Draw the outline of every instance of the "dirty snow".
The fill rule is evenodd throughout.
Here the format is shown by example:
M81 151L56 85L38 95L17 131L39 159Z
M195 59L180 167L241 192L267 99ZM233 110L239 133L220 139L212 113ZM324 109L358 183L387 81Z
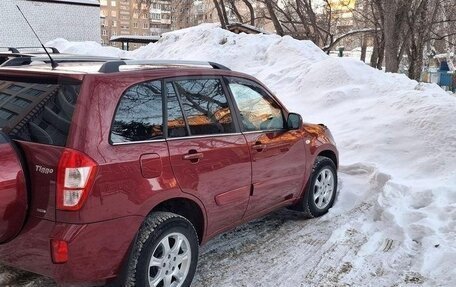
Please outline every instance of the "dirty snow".
M355 59L329 57L311 42L273 35L236 35L212 25L206 24L192 28L168 33L158 42L131 52L124 52L111 47L102 47L95 43L76 43L58 39L47 44L67 53L120 56L141 59L178 59L214 61L255 76L269 86L291 110L301 113L305 121L328 124L337 142L341 157L339 194L335 206L325 217L304 221L297 212L282 210L223 234L202 247L198 271L193 286L456 286L456 98L434 85L417 83L402 75L385 73L371 68ZM6 283L13 284L22 277L14 269L4 268L0 272L12 278ZM22 286L45 286L44 278L32 277Z

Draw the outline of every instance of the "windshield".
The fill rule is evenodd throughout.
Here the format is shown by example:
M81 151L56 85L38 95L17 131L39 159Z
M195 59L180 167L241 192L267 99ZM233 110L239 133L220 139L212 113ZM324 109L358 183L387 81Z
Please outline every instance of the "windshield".
M0 79L0 131L10 136L10 138L39 143L61 146L65 146L77 98L79 94L80 84L57 83L50 81L47 84L44 80L34 81L8 81Z

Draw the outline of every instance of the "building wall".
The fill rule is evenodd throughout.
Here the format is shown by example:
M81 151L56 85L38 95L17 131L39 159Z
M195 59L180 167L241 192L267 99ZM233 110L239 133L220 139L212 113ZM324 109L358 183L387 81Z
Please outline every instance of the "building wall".
M106 45L110 45L109 41L112 36L133 35L146 36L150 35L150 28L148 7L140 4L133 0L100 0L101 10L100 12L101 26L102 44ZM112 46L121 48L121 43L111 43Z
M200 8L199 1L184 0L182 1L172 0L171 3L171 17L172 15L171 28L172 30L176 30L190 27L198 24L197 20L198 16L202 14L202 11L198 8Z
M145 4L140 4L138 0L100 0L101 9L100 13L101 25L102 44L109 45L121 48L122 43L110 43L109 41L112 36L132 35L141 36L159 35L163 33L171 30L171 13L170 0L153 0L150 6ZM134 49L143 45L131 43L131 48Z
M171 13L172 7L171 0L156 0L152 2L150 8L150 31L151 35L157 36L163 33L171 31Z
M100 8L96 6L70 4L20 0L6 0L0 1L0 25L2 32L0 39L0 47L9 46L36 46L40 44L16 7L18 4L44 43L57 38L64 38L70 41L93 41L100 42Z

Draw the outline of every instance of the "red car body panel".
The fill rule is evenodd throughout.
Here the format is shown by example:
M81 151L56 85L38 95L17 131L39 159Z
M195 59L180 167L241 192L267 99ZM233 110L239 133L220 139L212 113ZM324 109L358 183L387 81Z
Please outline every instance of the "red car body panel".
M230 226L234 223L241 221L249 201L251 180L251 165L249 152L244 137L240 134L205 138L169 140L170 158L177 181L183 192L196 196L204 203L206 210L207 223L206 234L210 236ZM192 150L205 154L198 163L182 158Z
M60 223L30 216L25 226L19 235L12 241L2 244L0 250L0 256L3 262L21 269L41 274L53 278L61 285L93 286L104 283L118 274L122 263L128 255L128 249L135 236L138 227L143 222L143 217L137 216L132 216L96 223L79 225ZM66 240L69 244L69 261L64 264L53 264L50 251L50 239Z
M189 76L230 76L242 78L259 83L255 78L240 73L211 69L189 68L163 68L108 74L95 73L89 74L21 71L21 69L0 69L0 78L21 76L42 78L59 76L83 81L71 125L66 147L83 152L98 164L96 176L91 191L82 208L78 211L56 210L55 196L56 188L56 173L44 174L37 169L37 165L56 170L63 147L52 146L19 141L18 146L22 149L27 162L30 181L29 193L33 195L26 223L19 235L11 241L0 245L0 261L10 265L54 278L59 284L88 286L109 281L118 275L128 256L128 252L145 217L161 203L171 199L185 199L194 203L200 209L203 233L201 237L201 244L222 232L280 207L296 203L303 195L315 158L322 152L330 152L337 164L338 153L331 135L325 127L317 125L305 125L299 130L236 133L223 135L210 135L113 145L110 141L111 126L119 99L130 86L144 81ZM69 262L62 264L52 264L49 244L51 239L66 240L69 244ZM185 157L195 153L202 153L201 157ZM289 112L283 107L284 117ZM18 174L7 175L12 179Z
M297 131L281 131L279 132L254 132L245 134L248 144L251 148L252 166L252 179L254 190L246 215L248 216L256 214L269 207L273 202L278 203L298 197L302 190L304 182L303 173L305 169L305 161L295 160L298 158L306 159L306 156L304 143L296 135ZM257 145L260 149L255 149Z
M30 207L29 211L30 215L49 220L55 220L56 216L55 204L56 192L56 172L60 156L63 150L63 147L45 145L36 143L21 141L17 141L27 160L28 173L31 184L29 188L31 194ZM43 167L52 170L39 171Z
M18 158L14 149L9 143L0 143L0 162L2 162L0 178L0 202L2 203L0 207L0 217L7 223L0 226L0 234L4 234L0 240L5 241L12 239L17 233L17 231L22 226L26 217L26 212L15 212L27 209L27 192L25 184L25 178L22 169L21 163Z

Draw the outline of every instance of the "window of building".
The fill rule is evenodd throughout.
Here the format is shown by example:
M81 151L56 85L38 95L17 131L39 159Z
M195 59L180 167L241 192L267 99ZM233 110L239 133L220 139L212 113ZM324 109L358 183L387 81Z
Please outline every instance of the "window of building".
M103 29L102 32L102 36L107 36L107 30Z
M138 28L138 23L137 22L133 22L133 28Z
M143 23L143 27L144 29L148 29L149 28L149 24L147 23Z
M112 23L112 27L117 27L117 21L113 20Z
M111 141L114 143L119 143L141 141L157 139L163 138L163 122L161 81L154 81L138 84L128 89L122 97L116 112L111 133Z
M117 11L111 11L111 16L113 17L117 17Z
M100 0L100 5L103 6L107 6L107 0Z
M111 5L112 7L116 7L116 1L111 1Z

